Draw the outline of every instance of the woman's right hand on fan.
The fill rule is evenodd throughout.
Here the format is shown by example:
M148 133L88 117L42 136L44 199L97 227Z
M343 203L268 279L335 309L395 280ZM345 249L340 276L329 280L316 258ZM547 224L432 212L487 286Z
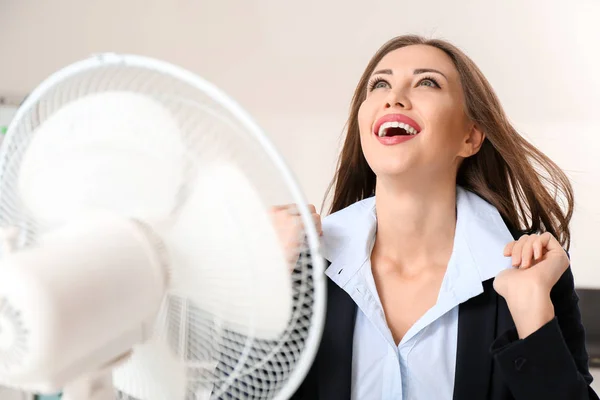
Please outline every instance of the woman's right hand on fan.
M295 204L276 206L271 209L271 214L273 222L282 246L283 246L286 258L291 268L296 265L304 240L304 229L299 211ZM314 205L310 204L307 206L312 215L315 226L318 234L322 235L321 219Z

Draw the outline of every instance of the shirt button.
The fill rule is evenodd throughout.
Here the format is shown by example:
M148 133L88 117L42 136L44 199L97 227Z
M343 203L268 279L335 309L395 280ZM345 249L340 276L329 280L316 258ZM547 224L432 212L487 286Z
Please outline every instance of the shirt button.
M526 358L520 357L519 357L514 360L515 369L520 372L522 368L523 368L527 361Z

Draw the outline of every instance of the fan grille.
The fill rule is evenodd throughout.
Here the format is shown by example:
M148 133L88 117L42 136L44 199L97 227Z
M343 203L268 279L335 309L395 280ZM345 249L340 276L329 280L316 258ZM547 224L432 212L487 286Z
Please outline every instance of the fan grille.
M0 298L0 371L8 372L11 367L21 364L28 349L27 341L29 336L19 313L5 298Z
M20 249L35 245L40 234L52 228L33 219L23 205L16 190L21 162L37 127L67 103L90 94L111 91L126 91L149 96L166 107L178 122L187 150L185 176L190 177L213 162L227 162L235 165L245 173L266 207L279 204L304 203L303 199L289 172L281 173L283 165L262 135L245 114L242 119L239 110L234 110L215 95L224 96L216 88L187 72L166 64L136 57L112 57L98 56L70 68L51 78L52 84L33 93L17 115L4 141L0 156L0 228L18 227L16 247ZM187 399L271 399L277 397L295 375L295 386L307 371L318 344L324 311L323 265L318 256L316 233L311 225L303 234L310 239L299 250L302 254L291 276L293 284L293 313L286 330L277 340L266 341L227 330L219 319L205 312L190 300L173 295L167 296L157 327L177 355L186 362L188 379ZM190 191L184 184L179 190L177 206L183 204ZM236 306L236 293L231 293L227 298L215 298L214 301L229 302L231 308ZM120 399L133 399L120 392Z

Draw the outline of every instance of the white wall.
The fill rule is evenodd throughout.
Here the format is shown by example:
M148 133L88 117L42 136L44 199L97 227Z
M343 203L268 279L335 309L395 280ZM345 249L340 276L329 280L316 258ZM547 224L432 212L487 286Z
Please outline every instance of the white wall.
M279 115L271 118L264 118L259 121L266 131L293 171L305 193L307 200L319 209L322 202L324 193L334 174L339 149L341 149L343 128L346 121L342 118L335 118L320 116L312 116L301 118L290 115Z
M222 87L250 111L269 134L296 174L310 202L320 205L323 193L333 174L339 142L352 92L362 70L371 55L382 42L397 34L412 32L449 39L459 45L477 62L497 91L509 115L529 138L568 171L575 185L577 208L573 223L573 263L579 285L600 287L600 257L597 253L595 239L600 223L595 199L600 195L600 163L597 159L600 143L600 75L596 71L600 61L600 25L595 21L600 13L598 0L576 0L568 2L556 0L508 0L500 2L423 0L419 2L380 0L361 2L307 0L303 2L221 0L212 2L196 0L105 0L101 1L57 0L42 2L31 0L0 0L0 94L23 95L42 79L63 65L101 51L131 52L165 59L198 73Z

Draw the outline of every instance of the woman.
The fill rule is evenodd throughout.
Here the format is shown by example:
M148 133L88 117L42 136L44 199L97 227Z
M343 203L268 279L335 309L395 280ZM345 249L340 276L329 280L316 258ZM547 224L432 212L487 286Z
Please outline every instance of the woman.
M545 399L599 399L591 388L583 330L567 253L570 240L569 224L573 206L572 188L562 171L550 160L520 136L510 124L492 88L472 60L448 42L401 35L385 44L370 61L355 91L348 123L347 135L332 185L335 189L330 216L323 220L323 253L328 263L328 310L322 341L313 366L294 399L407 399L416 400L471 399L518 400ZM555 192L565 201L563 208Z

